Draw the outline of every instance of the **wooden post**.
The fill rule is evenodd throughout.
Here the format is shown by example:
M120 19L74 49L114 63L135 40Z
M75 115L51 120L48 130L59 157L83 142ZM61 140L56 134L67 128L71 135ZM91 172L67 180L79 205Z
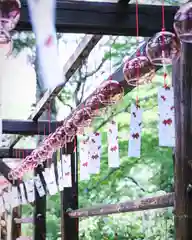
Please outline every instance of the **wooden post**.
M21 224L17 224L14 219L17 218L21 218L21 206L14 208L12 212L12 240L16 240L17 238L21 236Z
M37 190L35 190L35 196L36 202L35 200L34 218L34 239L37 240L45 240L46 238L46 195L40 198L38 194ZM37 174L41 174L43 169L42 168L44 167L39 167L41 166L37 167L35 171L35 175Z
M72 178L72 187L70 188L65 188L61 193L61 240L77 240L79 239L78 234L79 236L79 220L77 219L70 218L67 212L70 209L78 209L78 169L77 158L76 141L76 137L74 143L68 144L67 149L63 149L63 153L72 155L71 156L71 160Z
M176 135L175 158L175 168L174 166L175 174L175 229L176 233L175 240L192 240L192 190L191 186L192 180L191 176L192 172L192 117L192 51L192 44L182 44L182 48L180 60L177 60L173 66L174 97L175 105L175 113Z

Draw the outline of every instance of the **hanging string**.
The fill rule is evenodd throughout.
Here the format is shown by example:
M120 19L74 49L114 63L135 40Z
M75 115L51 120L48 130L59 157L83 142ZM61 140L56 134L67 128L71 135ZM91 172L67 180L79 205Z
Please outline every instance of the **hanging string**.
M49 135L51 132L51 100L48 105L48 122L49 126L48 124L49 131Z
M138 5L138 0L136 0L136 40L138 51L137 50L136 54L138 58L140 56L139 41L139 22L138 7L139 3ZM139 66L136 66L137 75L136 88L137 93L136 98L136 106L139 107L139 83L138 85L139 77L139 70L140 72Z
M164 4L164 0L162 0L162 56L164 59L165 55L164 50L165 44L165 40L164 36L165 30L165 13ZM166 68L164 60L163 61L163 72L164 88L168 87L167 86L166 81L167 75Z

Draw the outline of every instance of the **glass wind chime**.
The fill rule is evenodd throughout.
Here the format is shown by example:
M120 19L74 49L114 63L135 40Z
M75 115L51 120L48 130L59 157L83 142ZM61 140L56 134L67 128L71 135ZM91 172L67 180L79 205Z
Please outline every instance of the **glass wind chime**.
M174 111L173 88L167 84L166 77L167 77L166 66L171 65L173 60L179 56L180 50L180 42L178 38L179 37L181 41L190 42L191 36L191 28L192 28L190 16L192 13L192 3L188 3L180 8L175 17L174 27L177 34L165 31L164 14L164 1L162 1L162 31L154 35L147 43L145 50L141 55L137 52L136 57L127 60L124 65L123 71L124 77L128 84L138 87L138 85L150 83L155 75L155 69L157 65L163 67L163 71L164 85L158 89L158 97L159 119L159 145L164 146L173 147L175 143L174 115ZM140 157L141 142L140 138L141 132L141 125L142 115L140 107L132 105L131 109L130 134L128 155L131 157ZM138 4L136 1L136 14L138 14Z
M15 28L20 18L20 11L21 5L19 1L20 0L8 0L4 1L0 1L0 63L2 67L5 59L11 55L13 47L13 43L11 35L11 31ZM0 140L0 144L2 141L2 94L0 94L0 136L1 134ZM1 87L0 91L2 91Z
M91 174L98 174L100 171L100 165L102 149L101 138L101 134L98 132L92 132L84 136L80 141L80 180L88 180ZM108 148L108 163L110 168L118 168L120 164L119 154L118 135L118 125L113 119L109 121L107 128ZM120 86L118 82L114 81L110 76L106 82L104 81L100 86L108 84L109 96L107 98L107 94L104 100L100 99L101 94L100 87L96 92L95 98L99 99L99 105L97 105L98 109L93 112L98 113L94 116L99 116L104 109L106 113L107 107L117 103L120 99L121 100L124 94L123 89L120 91L118 91L114 96L110 95L114 92L114 87ZM101 110L100 108L102 103L103 107ZM110 51L111 53L111 48ZM111 65L111 60L110 63Z
M11 32L16 26L20 18L20 11L21 5L19 0L3 0L5 1L0 1L0 54L2 55L7 57L8 56L12 53L13 43L11 37Z

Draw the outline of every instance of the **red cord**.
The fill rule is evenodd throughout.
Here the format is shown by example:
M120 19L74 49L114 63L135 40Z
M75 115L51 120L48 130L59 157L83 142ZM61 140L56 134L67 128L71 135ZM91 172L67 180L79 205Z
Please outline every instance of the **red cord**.
M139 47L139 21L138 6L138 0L136 0L136 33L137 47ZM137 108L139 106L139 102L138 91L139 90L138 87L138 82L139 81L136 81L137 94L136 99L136 104ZM137 68L137 80L140 78L139 77L139 65ZM140 49L138 49L137 53L137 57L141 56L140 55Z
M162 0L162 52L164 52L164 47L165 43L164 39L165 41L164 37L165 27L165 11L164 4L164 0ZM167 86L166 81L167 74L165 70L163 74L164 82L164 88L168 87Z

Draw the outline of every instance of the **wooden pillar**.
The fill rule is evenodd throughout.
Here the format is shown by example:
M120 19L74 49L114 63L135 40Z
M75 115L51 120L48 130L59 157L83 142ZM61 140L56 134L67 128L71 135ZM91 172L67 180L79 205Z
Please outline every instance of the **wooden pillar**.
M35 196L36 202L35 200L34 215L34 239L37 240L45 240L46 238L46 195L40 198L38 194L37 190L35 190ZM38 174L41 176L43 168L43 167L40 166L35 169L35 175Z
M68 144L66 149L62 149L64 154L69 154L71 155L71 159L72 179L72 187L70 188L65 188L61 193L61 240L77 240L79 239L78 234L79 236L79 220L77 219L70 218L67 213L67 210L72 209L78 209L78 172L77 155L76 144L76 140L75 138L75 142Z
M14 208L12 212L12 240L16 240L17 238L21 236L21 224L17 224L14 219L17 218L21 218L21 206Z
M175 233L176 234L175 239L178 240L192 240L192 189L190 184L192 183L192 119L192 44L183 44L181 54L180 60L176 61L173 67L174 96L175 106L176 136L175 159L175 165L174 169L175 173Z

